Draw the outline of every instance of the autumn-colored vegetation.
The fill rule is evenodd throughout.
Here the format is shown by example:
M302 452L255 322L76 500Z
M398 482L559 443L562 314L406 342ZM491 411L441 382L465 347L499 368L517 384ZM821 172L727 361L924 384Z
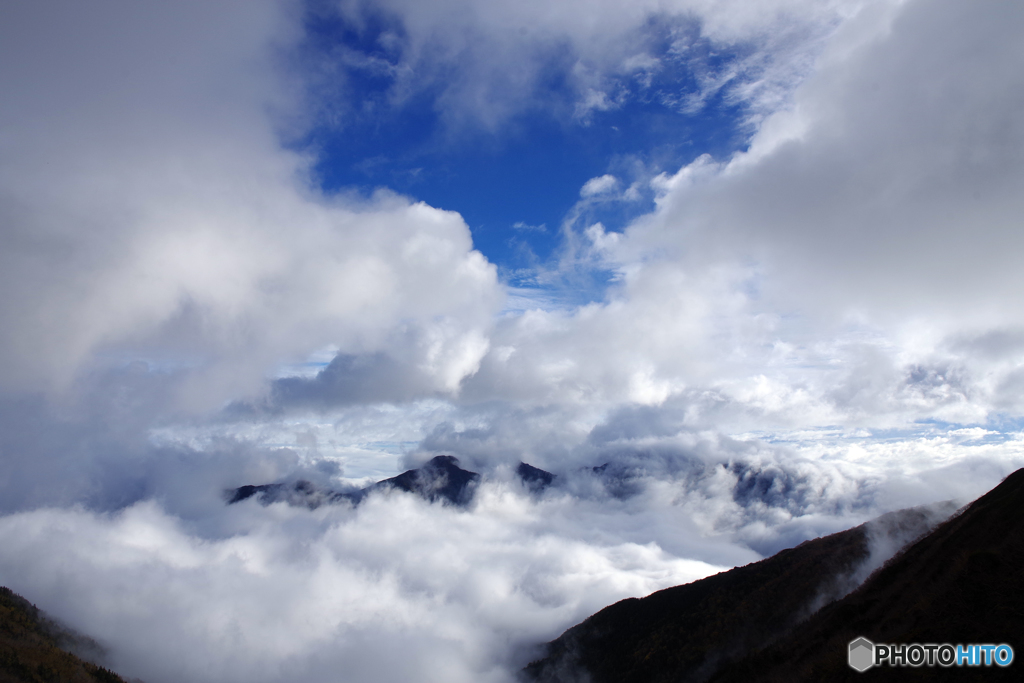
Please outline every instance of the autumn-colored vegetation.
M107 669L81 659L62 648L73 641L83 642L87 640L73 634L46 618L35 606L5 587L0 587L0 683L125 683L123 679Z

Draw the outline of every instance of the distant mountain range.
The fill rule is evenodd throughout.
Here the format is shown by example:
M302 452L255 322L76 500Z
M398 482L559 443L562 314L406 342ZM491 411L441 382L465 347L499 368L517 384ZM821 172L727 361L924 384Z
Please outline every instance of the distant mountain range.
M698 459L674 462L666 468L666 463L625 458L594 466L585 466L557 474L523 462L518 463L514 473L526 489L535 495L549 488L560 488L572 495L604 495L623 500L641 494L651 480L669 476L685 487L697 486L724 467L737 479L731 493L734 502L742 508L754 510L769 506L800 514L808 505L808 492L812 490L799 474L776 467L762 467L755 463L736 462L708 463ZM237 487L223 492L229 505L255 497L263 506L282 501L293 506L315 509L323 505L347 503L357 505L374 491L396 489L415 494L431 501L465 507L471 502L478 487L487 476L461 468L457 457L440 454L418 468L364 487L337 488L320 485L303 479Z
M248 485L228 490L226 496L228 504L233 504L256 496L264 506L281 500L295 506L303 506L315 509L321 505L345 502L358 504L371 492L394 489L416 494L432 502L440 501L464 507L471 501L481 478L480 474L460 468L457 457L449 455L441 455L433 458L420 468L409 470L394 477L377 482L367 487L340 491L320 488L308 481L302 480L291 483L276 483L264 485ZM516 474L530 490L537 491L551 485L555 478L554 474L521 462L516 469Z
M639 599L628 599L605 608L545 646L543 656L520 672L521 679L538 683L733 683L815 681L1023 680L1020 661L1009 666L872 668L860 674L847 665L848 644L862 636L874 643L1006 643L1022 654L1024 646L1024 468L1007 477L1000 485L936 527L935 520L951 513L951 504L901 510L848 530L806 542L761 561ZM125 683L118 675L76 655L95 660L101 651L93 641L61 627L8 588L0 588L0 683ZM453 456L440 456L421 467L361 489L362 495L385 486L460 505L470 500L480 475L461 469ZM237 499L296 495L293 505L328 499L337 492L315 491L313 499L296 486L268 485L233 489ZM522 463L516 471L526 486L551 486L554 475ZM915 539L862 581L878 560L907 539Z
M847 664L848 643L861 636L874 643L1006 643L1024 655L1024 474L1020 469L962 511L906 547L848 595L842 596L881 540L927 531L928 517L921 508L896 512L849 530L806 542L769 558L688 584L660 591L641 599L627 599L602 610L545 646L545 655L523 669L522 679L542 683L676 683L710 681L717 683L871 680L1024 680L1023 661L1004 667L967 667L873 668L860 674Z

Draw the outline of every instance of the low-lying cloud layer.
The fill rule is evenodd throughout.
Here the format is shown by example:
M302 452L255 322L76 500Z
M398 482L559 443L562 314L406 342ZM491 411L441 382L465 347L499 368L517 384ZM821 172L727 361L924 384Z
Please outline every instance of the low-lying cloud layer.
M0 581L106 646L111 667L147 681L506 681L540 643L614 600L689 581L902 507L978 496L1024 462L1024 322L1020 312L1024 78L1024 8L994 1L642 3L403 3L198 2L161 6L109 0L88 5L53 0L0 9L0 411ZM426 88L454 136L462 128L497 136L524 107L580 127L631 98L658 97L691 114L715 91L739 106L750 142L729 158L702 157L674 173L631 179L597 168L562 227L563 249L530 278L539 288L507 288L459 215L386 190L325 196L311 175L316 153L295 143L308 128L358 114L330 58L311 74L303 21L319 11L391 26L376 53L391 85L377 107L404 106ZM226 488L306 479L324 487L364 487L443 453L483 477L473 502L464 510L397 492L372 494L359 506L224 505ZM635 202L654 196L653 208L619 231L590 219L593 207ZM557 474L556 486L531 492L512 473L520 460ZM586 305L564 290L606 282ZM561 73L559 97L547 97L541 84ZM367 55L336 53L348 68Z

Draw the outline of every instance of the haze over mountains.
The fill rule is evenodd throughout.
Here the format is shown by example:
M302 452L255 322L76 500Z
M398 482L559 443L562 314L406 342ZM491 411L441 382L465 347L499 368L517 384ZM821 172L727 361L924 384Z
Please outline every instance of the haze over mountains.
M302 505L314 509L322 504L346 502L357 504L367 495L373 492L395 489L416 494L431 502L442 500L455 505L467 505L471 500L480 475L460 468L458 459L453 456L443 455L434 457L420 468L409 470L395 477L383 480L363 488L344 491L320 490L310 482L301 480L292 484L246 485L226 492L228 505L240 502L255 495L264 506L282 499L292 505ZM523 468L531 467L520 462L519 470L528 471ZM534 476L533 481L543 478L544 474Z
M603 609L546 646L544 657L527 665L520 679L542 683L636 683L828 680L862 680L846 663L846 644L861 635L879 643L1006 643L1019 650L1024 594L1024 468L950 518L956 507L950 502L893 512L851 529L806 542L761 561L641 598L630 598ZM60 628L5 587L0 594L0 680L22 683L118 682L122 680L111 672L59 651L68 647L101 653L95 642ZM875 669L871 675L882 680L933 680L938 677L1017 680L1018 669L989 667L983 671L931 668ZM450 459L441 458L402 480L423 481L424 471L464 472ZM459 505L460 498L439 494L432 501ZM430 489L412 487L403 491L426 497Z
M847 665L847 644L862 635L874 643L1006 643L1019 652L1024 618L1024 470L1019 470L946 522L940 523L952 510L951 504L893 512L858 527L807 542L762 561L642 598L624 600L597 613L546 646L546 655L524 669L524 679L546 683L629 683L862 680L865 675L882 680L1019 680L1021 663L975 670L937 667L872 669L869 674L854 671Z
M5 587L0 587L0 680L4 683L124 683L123 679L107 669L80 658L70 651L76 651L91 659L102 655L102 651L94 641L63 628L42 614L31 604Z
M1004 0L395 0L28 0L0 2L0 583L108 649L110 668L148 683L335 683L343 670L347 683L510 683L543 644L606 606L723 573L896 511L944 500L972 501L1024 464L1024 3Z

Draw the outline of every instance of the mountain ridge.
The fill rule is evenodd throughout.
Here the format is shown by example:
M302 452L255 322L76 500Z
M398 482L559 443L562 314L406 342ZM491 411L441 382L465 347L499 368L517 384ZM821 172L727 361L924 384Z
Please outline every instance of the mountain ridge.
M95 642L54 622L28 601L8 588L0 586L0 683L127 683L124 679L108 669L88 661L67 650L73 649L88 649L98 654L102 651Z
M544 654L520 671L520 679L542 683L651 683L696 681L728 682L814 680L853 680L857 673L846 664L846 643L861 635L878 642L936 642L937 630L873 630L871 620L852 621L860 630L823 619L834 613L848 620L860 610L874 607L879 621L899 622L900 614L878 609L878 598L868 597L888 581L901 586L924 572L926 567L983 565L979 575L988 580L973 592L980 600L993 601L992 595L1013 594L1004 608L1002 634L978 628L979 616L972 617L974 629L947 632L946 638L972 636L964 642L1005 642L1024 625L1024 518L1024 470L1017 471L988 493L939 524L927 519L928 506L889 513L863 525L804 543L757 562L687 584L659 591L644 598L630 598L604 608L546 645ZM914 558L962 525L987 530L973 546L962 539L950 541L923 560ZM872 551L887 536L911 541L884 563L872 560ZM923 623L949 623L952 617L937 620L906 606L904 621L916 619ZM800 660L811 662L816 651L826 662L802 668L794 666L791 653L800 650ZM1005 527L1016 530L1001 546L991 530ZM995 506L997 501L1002 516L978 512ZM946 517L954 510L948 502L940 507ZM800 649L797 638L817 645ZM999 569L1013 568L1000 580ZM822 633L826 626L830 635L827 644Z
M460 468L459 459L451 455L440 455L432 458L421 467L408 470L396 476L376 482L365 487L339 491L320 488L305 479L290 484L280 483L261 485L247 485L225 491L225 498L229 506L256 496L264 506L282 500L294 506L303 506L315 509L321 505L348 502L356 506L371 493L394 489L418 495L431 502L441 502L461 507L469 504L482 478L481 474ZM557 475L520 461L515 471L516 475L531 492L538 492L552 484Z
M907 546L848 596L826 606L776 642L723 668L711 680L717 683L760 681L824 680L857 681L860 675L846 665L846 647L854 638L863 637L874 643L1006 643L1022 654L1024 626L1024 469L1018 470L921 539ZM1019 661L1007 667L952 668L932 667L870 668L873 680L923 681L949 677L959 680L1021 680Z

